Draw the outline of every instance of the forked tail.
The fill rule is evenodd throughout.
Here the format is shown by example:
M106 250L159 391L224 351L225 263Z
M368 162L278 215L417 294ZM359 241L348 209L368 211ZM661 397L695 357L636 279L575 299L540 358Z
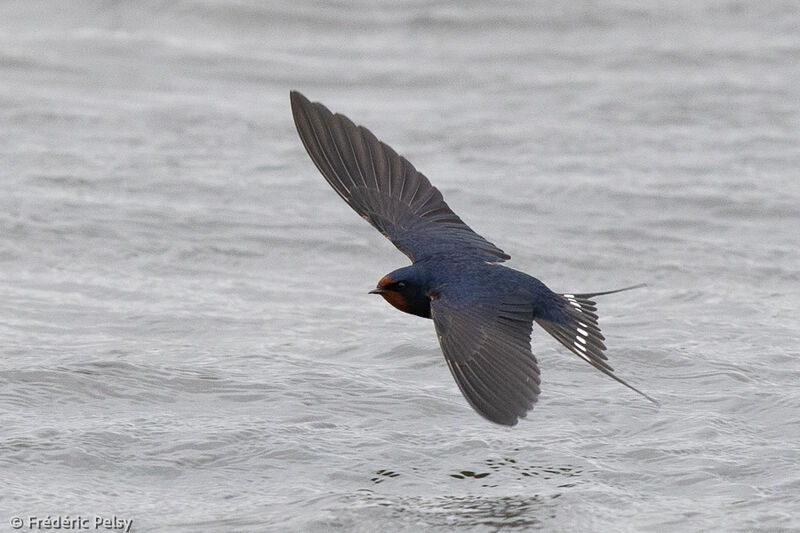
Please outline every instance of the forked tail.
M561 308L562 319L558 322L537 318L536 322L568 349L600 371L646 398L656 405L660 405L658 401L628 383L614 374L613 369L607 362L607 357L604 353L606 347L603 342L605 339L598 324L597 308L593 298L598 296L616 293L642 287L644 284L632 286L610 291L579 294L560 294L556 295Z

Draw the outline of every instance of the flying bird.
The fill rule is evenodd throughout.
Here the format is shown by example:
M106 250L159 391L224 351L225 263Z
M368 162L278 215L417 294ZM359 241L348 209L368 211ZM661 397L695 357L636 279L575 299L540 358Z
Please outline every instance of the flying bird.
M605 339L599 327L595 297L638 287L592 293L555 293L534 277L500 264L511 257L472 229L450 209L437 188L407 160L363 126L357 126L344 115L331 113L322 103L311 102L298 91L290 91L291 108L299 136L312 161L339 196L411 260L411 264L383 276L371 293L381 295L388 303L403 312L432 319L445 360L464 397L479 414L493 422L512 427L532 409L540 393L540 369L531 349L532 325L534 321L569 350L599 370L657 405L657 401L616 376L607 362Z

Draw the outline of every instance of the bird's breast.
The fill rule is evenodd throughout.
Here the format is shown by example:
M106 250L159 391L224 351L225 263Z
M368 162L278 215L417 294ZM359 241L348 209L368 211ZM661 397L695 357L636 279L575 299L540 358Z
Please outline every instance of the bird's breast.
M409 305L406 299L403 295L398 292L394 291L386 291L381 293L381 296L391 305L401 311L409 313Z
M430 300L426 297L415 299L409 299L400 293L392 291L382 292L381 295L387 302L400 311L425 318L431 318Z

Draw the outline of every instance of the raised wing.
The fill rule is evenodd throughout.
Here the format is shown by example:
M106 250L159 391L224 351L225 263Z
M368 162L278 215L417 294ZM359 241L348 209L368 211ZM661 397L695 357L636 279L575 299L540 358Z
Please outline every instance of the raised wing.
M511 257L472 230L449 208L436 188L404 158L400 156L390 147L377 139L368 129L356 125L343 115L333 114L321 103L312 103L297 91L291 91L290 96L292 110L298 133L309 155L331 186L351 207L390 240L413 261L451 252L485 261L500 262Z
M462 393L477 412L492 422L512 426L532 408L540 392L540 382L538 365L530 347L530 338L533 318L532 305L527 301L511 297L501 301L494 301L489 298L476 299L467 295L461 297L449 295L444 291L431 299L432 315L441 347L448 365Z

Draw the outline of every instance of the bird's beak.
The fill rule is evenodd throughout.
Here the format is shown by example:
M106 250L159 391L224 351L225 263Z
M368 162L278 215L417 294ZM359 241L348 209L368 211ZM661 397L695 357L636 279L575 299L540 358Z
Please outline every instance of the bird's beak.
M381 294L384 292L383 289L379 288L377 288L372 290L367 294Z

